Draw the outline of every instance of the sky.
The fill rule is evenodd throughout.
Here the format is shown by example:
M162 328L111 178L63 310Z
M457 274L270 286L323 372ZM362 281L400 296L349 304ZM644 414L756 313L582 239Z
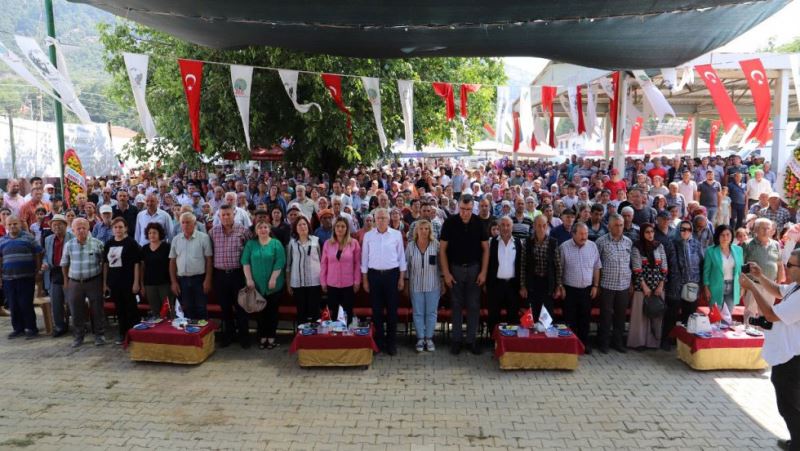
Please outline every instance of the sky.
M776 46L789 42L795 37L800 36L800 28L797 27L797 23L800 18L800 0L794 0L780 11L755 27L714 52L753 52L761 48L766 47L770 38L774 36ZM507 69L506 71L509 78L509 84L521 84L526 82L530 83L543 68L549 60L538 58L529 58L515 57L513 58L504 58Z

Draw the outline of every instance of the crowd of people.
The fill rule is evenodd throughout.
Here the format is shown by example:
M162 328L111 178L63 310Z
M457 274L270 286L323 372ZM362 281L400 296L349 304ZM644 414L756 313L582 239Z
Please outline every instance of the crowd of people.
M88 190L69 205L39 178L8 181L0 205L0 266L2 286L13 329L8 338L39 336L32 302L37 289L51 297L56 338L72 331L75 348L91 333L97 346L105 343L104 300L113 299L118 320L117 343L141 318L137 303L146 302L157 316L165 300L174 306L176 296L188 318L205 319L210 294L222 308L221 345L252 346L247 313L236 302L241 288L257 290L268 302L257 318L256 342L259 348L275 349L279 299L286 293L295 302L297 323L319 320L322 307L352 315L356 296L362 290L370 297L376 342L383 353L395 355L399 298L404 292L411 300L417 352L433 351L440 299L448 292L452 329L449 351L481 353L480 324L481 297L487 299L489 331L501 322L518 323L521 309L530 305L536 318L543 308L562 317L585 345L586 352L671 347L670 331L677 322L686 322L701 300L731 311L743 300L746 319L759 316L759 285L741 286L739 276L747 262L756 262L764 277L779 284L787 278L785 266L800 234L800 214L792 215L775 189L775 172L760 158L744 162L735 156L628 158L621 173L609 161L572 157L564 162L500 160L470 167L456 160L428 160L340 170L334 174L313 174L305 169L260 170L225 167L180 171L167 175L148 172L89 179ZM590 340L592 303L600 308L596 339Z

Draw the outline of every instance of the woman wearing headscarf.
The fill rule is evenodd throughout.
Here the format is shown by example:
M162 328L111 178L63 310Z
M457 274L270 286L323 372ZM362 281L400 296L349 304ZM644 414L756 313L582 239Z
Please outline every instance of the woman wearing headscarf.
M663 317L648 317L645 313L645 303L652 295L664 299L665 291L664 287L667 274L667 256L663 245L655 239L655 226L649 223L643 223L640 227L639 239L635 242L632 251L632 261L634 294L631 303L630 328L627 342L627 346L633 348L656 348L660 345L662 322Z

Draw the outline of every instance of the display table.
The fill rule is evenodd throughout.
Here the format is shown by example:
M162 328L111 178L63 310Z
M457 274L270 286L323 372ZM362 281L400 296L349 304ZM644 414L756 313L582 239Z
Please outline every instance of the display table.
M715 332L711 338L703 338L688 332L684 326L677 326L671 331L670 336L677 339L677 357L695 370L729 370L733 369L746 370L760 370L768 366L761 356L761 351L764 341L763 337L752 337L745 334L743 330L733 331Z
M142 361L187 364L198 364L203 362L215 351L215 341L213 332L216 328L215 324L210 322L197 333L189 333L174 327L167 321L163 321L152 328L144 330L129 329L123 346L130 351L130 359L134 361Z
M373 353L380 350L373 339L373 329L370 327L370 335L361 335L327 334L303 335L298 331L289 349L289 353L298 353L298 362L301 367L324 367L363 366L368 367L373 362Z
M495 344L494 356L498 359L501 369L507 370L518 369L550 369L575 370L578 366L578 356L584 354L584 346L574 334L567 337L548 337L543 333L532 333L527 337L510 336L503 336L496 327L493 333Z

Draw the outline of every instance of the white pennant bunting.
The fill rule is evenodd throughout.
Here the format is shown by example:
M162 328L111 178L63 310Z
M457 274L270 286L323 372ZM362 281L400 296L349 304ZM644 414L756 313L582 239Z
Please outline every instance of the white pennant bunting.
M688 84L694 84L694 69L695 68L691 67L684 68L680 82L674 90L676 92L681 90Z
M588 134L587 138L591 138L596 132L597 118L596 108L597 102L597 97L595 96L594 87L593 85L589 84L586 89L587 101L587 108L586 125Z
M647 102L658 120L669 114L675 117L676 115L673 109L664 96L660 89L653 84L649 76L643 70L633 70L634 77L642 88Z
M545 128L544 120L539 118L538 108L533 110L533 125L534 129L533 131L536 138L538 144L547 144L547 132Z
M413 132L413 81L407 80L397 80L398 86L398 91L400 99L404 121L405 141L405 145L406 149L414 149Z
M797 99L798 108L800 111L800 58L797 54L793 54L789 56L791 71L793 79L794 86Z
M148 141L152 141L157 135L155 125L147 104L145 95L146 89L148 72L149 56L140 54L123 53L123 57L128 75L136 107L144 134Z
M360 77L368 98L372 107L380 144L383 151L388 147L388 142L382 122L381 100L380 89L380 81L378 78L370 77Z
M507 86L497 86L496 121L495 127L496 133L496 140L498 148L502 148L504 141L506 129L506 123L509 119L511 106L510 95L510 88Z
M675 92L678 85L677 74L677 70L674 68L661 68L660 71L664 82L666 86L670 91Z
M61 48L60 44L57 39L48 36L44 38L47 46L52 46L56 49L57 67L58 71L62 74L63 77L71 82L71 80L67 66Z
M61 74L51 63L34 39L27 37L15 35L16 42L22 51L24 56L34 65L37 71L59 95L63 103L67 105L85 125L93 123L88 112L77 97L72 83Z
M527 146L530 147L534 124L533 123L531 91L531 87L528 86L520 88L519 114L520 126L522 134L523 147Z
M42 91L49 94L49 90L29 71L21 59L17 55L7 48L4 44L0 43L0 59L4 62L18 75L33 86Z
M307 113L312 107L316 107L321 113L321 107L316 103L299 104L297 101L297 85L299 72L294 70L278 69L279 75L283 83L285 89L296 110L303 114Z
M253 67L240 65L230 65L231 77L233 91L240 114L244 131L248 150L252 150L249 133L250 114L249 116Z

